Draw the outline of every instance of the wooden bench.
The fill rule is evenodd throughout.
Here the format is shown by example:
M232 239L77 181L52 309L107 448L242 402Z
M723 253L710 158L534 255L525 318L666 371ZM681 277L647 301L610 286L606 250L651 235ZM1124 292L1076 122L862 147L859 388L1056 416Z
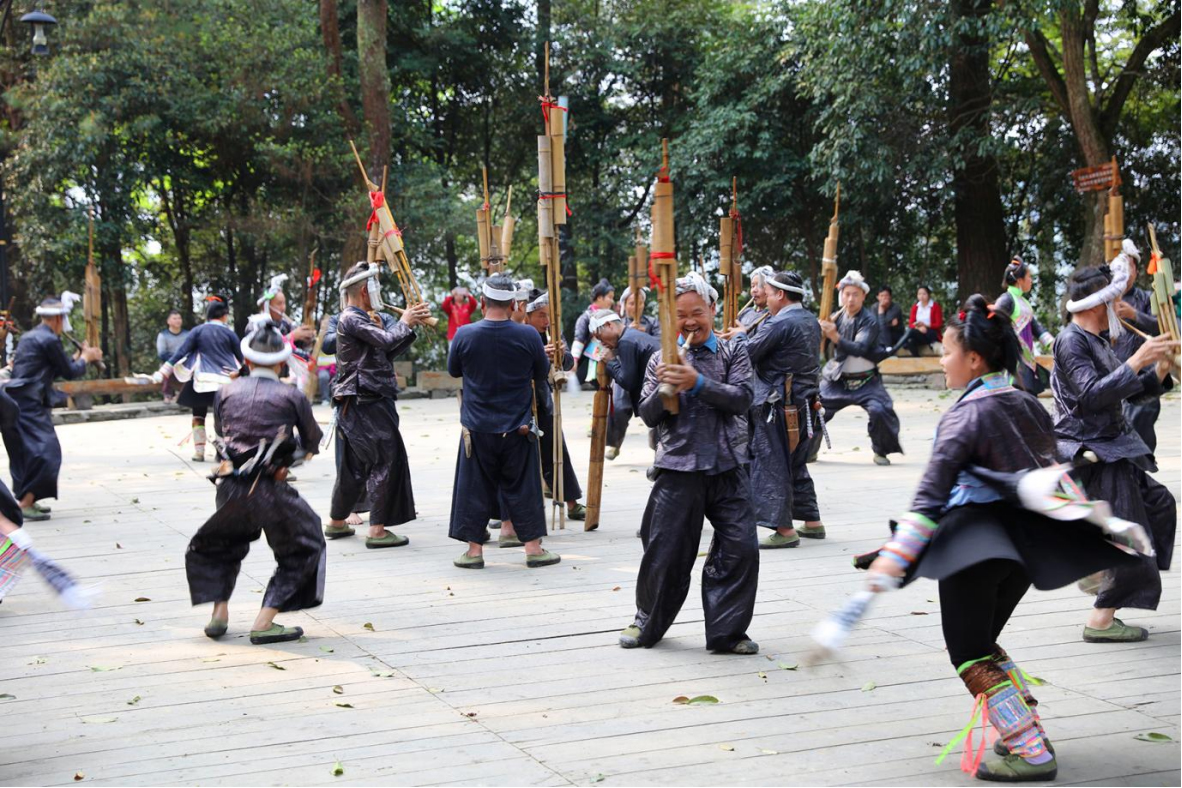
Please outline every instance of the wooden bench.
M129 383L121 378L112 379L89 379L59 382L55 383L55 388L67 395L68 401L67 408L74 410L87 410L92 408L95 396L121 396L126 403L132 394L154 394L161 397L160 385L150 384Z

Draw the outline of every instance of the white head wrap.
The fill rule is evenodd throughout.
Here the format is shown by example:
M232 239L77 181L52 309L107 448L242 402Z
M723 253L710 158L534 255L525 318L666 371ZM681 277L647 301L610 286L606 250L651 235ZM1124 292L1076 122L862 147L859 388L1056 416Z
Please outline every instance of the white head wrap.
M516 292L516 284L514 290L504 290L492 287L486 280L482 285L482 292L485 298L491 300L500 302L507 301L514 301L517 297Z
M621 316L613 310L605 309L599 309L590 317L589 324L589 329L592 334L597 333L602 327L611 322L622 321Z
M851 269L845 275L837 284L836 288L839 292L847 286L858 286L864 293L868 293L870 288L859 271Z
M805 289L802 287L797 287L790 284L778 282L774 277L769 277L765 279L765 283L782 291L790 292L802 295L803 296L807 294Z
M707 303L712 304L716 303L718 296L717 291L696 271L691 271L687 275L676 280L676 295L681 295L690 292L695 292L703 298Z
M283 363L292 355L292 348L290 344L285 342L281 350L269 353L252 348L251 343L256 334L265 327L272 327L277 331L269 315L260 313L249 317L246 333L240 344L241 351L245 359L261 366L272 366Z
M549 306L549 296L548 292L545 292L526 305L525 310L527 314Z
M1122 250L1109 264L1112 275L1112 281L1102 289L1078 301L1069 300L1066 305L1067 311L1073 314L1089 310L1103 304L1107 306L1110 339L1114 340L1120 337L1124 330L1115 310L1115 302L1124 295L1131 275L1131 263L1140 261L1140 252L1131 240L1126 238L1122 242Z
M82 300L82 296L67 290L62 293L60 299L48 298L35 308L35 314L39 316L64 316L63 330L70 333L72 329L69 318L70 313L76 304ZM61 303L53 303L58 300Z
M384 306L380 294L380 282L378 278L380 271L380 263L367 263L367 268L342 281L338 287L340 295L340 307L343 312L347 305L347 289L357 283L368 279L371 280L367 285L370 294L371 308L378 310Z
M281 273L271 277L268 287L257 301L257 304L261 306L264 302L269 301L280 293L283 283L289 278L287 274Z
M625 301L632 295L632 291L630 285L624 289L620 301ZM650 292L649 288L643 287L642 286L641 291L642 295L646 296Z
M516 290L514 294L514 300L521 301L527 301L530 292L534 287L534 283L532 279L521 279L516 282Z
M752 271L749 278L753 281L758 277L765 283L775 274L774 269L770 266L765 265L757 268Z

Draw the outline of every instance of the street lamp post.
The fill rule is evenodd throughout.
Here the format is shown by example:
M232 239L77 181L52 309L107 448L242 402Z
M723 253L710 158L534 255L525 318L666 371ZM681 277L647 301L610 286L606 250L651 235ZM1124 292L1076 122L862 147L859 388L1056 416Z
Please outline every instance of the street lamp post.
M7 253L8 247L10 243L6 217L6 197L3 183L0 181L0 309L7 309L10 299L9 267ZM33 30L31 51L33 55L44 56L49 54L47 30L58 23L55 18L39 8L22 16L19 21L30 26ZM13 0L0 0L2 11L0 18L0 37L2 37L12 13ZM5 347L0 346L0 360L6 361Z

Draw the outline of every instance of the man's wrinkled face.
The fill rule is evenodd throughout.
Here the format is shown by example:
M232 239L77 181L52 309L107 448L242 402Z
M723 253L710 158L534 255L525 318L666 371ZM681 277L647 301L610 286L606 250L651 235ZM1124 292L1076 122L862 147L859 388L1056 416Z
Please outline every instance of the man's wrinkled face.
M847 312L852 315L858 313L862 308L865 298L865 293L859 286L853 285L847 285L841 291L842 302Z
M750 290L750 294L756 306L763 309L766 305L766 289L762 277L756 277L752 279Z
M537 330L539 333L544 334L550 328L550 319L548 307L542 307L535 310L527 315L526 322Z
M677 297L676 304L678 331L684 338L687 344L693 346L701 345L708 340L713 330L715 310L715 306L710 304L696 292L687 292Z

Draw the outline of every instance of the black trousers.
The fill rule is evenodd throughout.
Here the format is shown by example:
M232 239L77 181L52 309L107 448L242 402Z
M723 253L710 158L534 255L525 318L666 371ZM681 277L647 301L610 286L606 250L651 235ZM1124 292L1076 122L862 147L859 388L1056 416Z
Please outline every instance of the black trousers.
M874 453L883 456L893 453L903 453L899 438L900 422L893 408L893 402L882 381L878 374L856 389L849 389L844 382L823 380L821 386L821 397L826 412L825 421L829 421L841 410L850 406L862 407L868 414L868 431Z
M348 398L338 418L337 439L341 445L341 461L332 495L330 517L336 520L344 520L361 501L367 499L371 502L370 524L392 527L414 520L416 516L408 457L399 429L399 418L393 400L388 397L365 403L359 398Z
M819 521L821 518L815 486L807 467L812 446L806 428L806 419L812 419L814 435L821 436L820 418L807 402L798 409L801 436L796 449L791 455L791 475L793 488L792 505L792 515L794 519L808 522Z
M617 449L621 447L626 434L629 423L633 415L633 404L628 393L613 381L611 385L611 394L612 398L607 425L606 445Z
M217 510L192 538L185 558L186 570L192 604L229 601L242 563L249 551L250 544L264 534L278 564L264 594L262 605L286 612L319 606L323 599L326 565L326 547L318 516L290 485L267 478L261 478L251 493L253 477L228 477L217 484Z
M1078 468L1077 478L1090 498L1108 501L1115 516L1143 525L1151 538L1156 552L1156 557L1139 556L1139 562L1132 566L1118 566L1108 572L1094 603L1095 608L1134 608L1156 610L1162 593L1160 570L1168 569L1171 563L1176 527L1176 502L1169 490L1148 476L1144 470L1127 459L1112 463L1095 463Z
M659 642L674 621L687 596L705 517L709 519L715 532L702 572L702 592L707 648L713 651L726 651L745 638L752 619L758 583L759 550L750 498L750 484L747 472L740 467L717 475L661 469L653 486L643 517L641 534L644 550L638 577L635 625L641 629L640 643L647 648Z
M926 333L917 330L913 330L907 335L906 344L907 348L914 356L918 356L923 349L931 345L940 343L941 341L934 331L929 329Z
M539 402L538 421L543 434L540 440L540 456L543 478L552 491L557 492L554 486L554 449L553 414ZM572 463L570 454L563 434L562 441L563 462L562 469L563 485L562 496L565 502L577 501L582 495L581 487Z
M939 592L942 627L949 657L954 668L992 653L1002 631L1020 600L1032 584L1021 564L1005 559L992 559L971 566L939 582Z
M464 542L485 543L488 521L493 518L510 519L520 540L529 541L545 536L546 527L536 444L532 437L515 431L503 434L471 432L471 457L466 451L463 437L460 442L453 488L449 537Z

